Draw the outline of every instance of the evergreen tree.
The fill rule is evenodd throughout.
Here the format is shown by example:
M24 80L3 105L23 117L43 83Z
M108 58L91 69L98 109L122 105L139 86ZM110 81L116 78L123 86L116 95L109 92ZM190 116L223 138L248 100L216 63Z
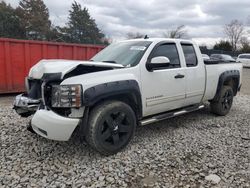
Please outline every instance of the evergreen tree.
M22 25L25 29L26 33L26 37L27 39L44 40L48 39L48 36L50 32L51 23L49 19L49 13L48 9L44 3L43 0L21 0L17 9L19 15L21 19L21 23Z
M213 48L215 50L219 50L232 51L233 49L233 48L229 41L225 41L221 40L220 42L215 44Z
M47 35L47 40L49 41L62 42L66 42L70 40L67 37L66 39L66 35L63 31L62 33L62 28L58 26L54 26L52 25L48 34Z
M95 21L90 15L87 8L85 7L82 9L81 5L76 2L72 3L72 8L69 12L69 21L67 25L67 26L68 27L61 29L65 31L66 35L65 37L71 41L69 42L80 43L90 43L94 44L103 43L103 39L104 35L99 29L96 24Z
M20 23L20 19L16 13L15 9L14 9L9 5L8 5L3 1L1 1L0 4L0 37L17 38L23 38L24 36L24 31Z

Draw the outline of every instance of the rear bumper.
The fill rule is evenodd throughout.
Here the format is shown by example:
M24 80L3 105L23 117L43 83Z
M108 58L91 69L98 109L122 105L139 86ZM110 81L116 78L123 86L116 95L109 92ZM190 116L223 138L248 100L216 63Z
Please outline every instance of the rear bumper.
M32 127L35 132L40 135L46 138L59 141L65 141L69 140L73 132L79 123L80 119L75 119L63 117L57 114L52 111L45 110L43 109L39 109L41 110L37 110L32 119L31 122Z

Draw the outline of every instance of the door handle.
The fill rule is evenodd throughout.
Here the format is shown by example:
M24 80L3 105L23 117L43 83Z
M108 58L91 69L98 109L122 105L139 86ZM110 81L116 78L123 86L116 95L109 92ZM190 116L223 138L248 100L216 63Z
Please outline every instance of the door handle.
M175 77L175 79L180 79L185 77L185 76L181 74L177 74Z

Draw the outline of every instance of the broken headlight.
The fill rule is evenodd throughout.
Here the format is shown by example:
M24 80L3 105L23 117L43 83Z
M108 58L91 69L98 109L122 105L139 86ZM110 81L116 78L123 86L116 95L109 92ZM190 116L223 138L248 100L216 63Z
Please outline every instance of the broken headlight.
M80 85L53 85L52 88L52 94L51 103L52 107L57 108L62 108L73 107L78 108L82 106L82 86Z

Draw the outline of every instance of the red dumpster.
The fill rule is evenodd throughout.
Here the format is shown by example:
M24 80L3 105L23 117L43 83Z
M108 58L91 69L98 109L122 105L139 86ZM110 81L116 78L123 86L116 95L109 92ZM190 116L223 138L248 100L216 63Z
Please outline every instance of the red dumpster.
M0 38L0 94L7 93L11 93L24 91L24 79L27 75L30 68L40 60L43 59L58 59L81 60L88 60L98 52L105 47L101 45L91 45L73 44L63 43L49 42L39 41L21 40L2 38Z

